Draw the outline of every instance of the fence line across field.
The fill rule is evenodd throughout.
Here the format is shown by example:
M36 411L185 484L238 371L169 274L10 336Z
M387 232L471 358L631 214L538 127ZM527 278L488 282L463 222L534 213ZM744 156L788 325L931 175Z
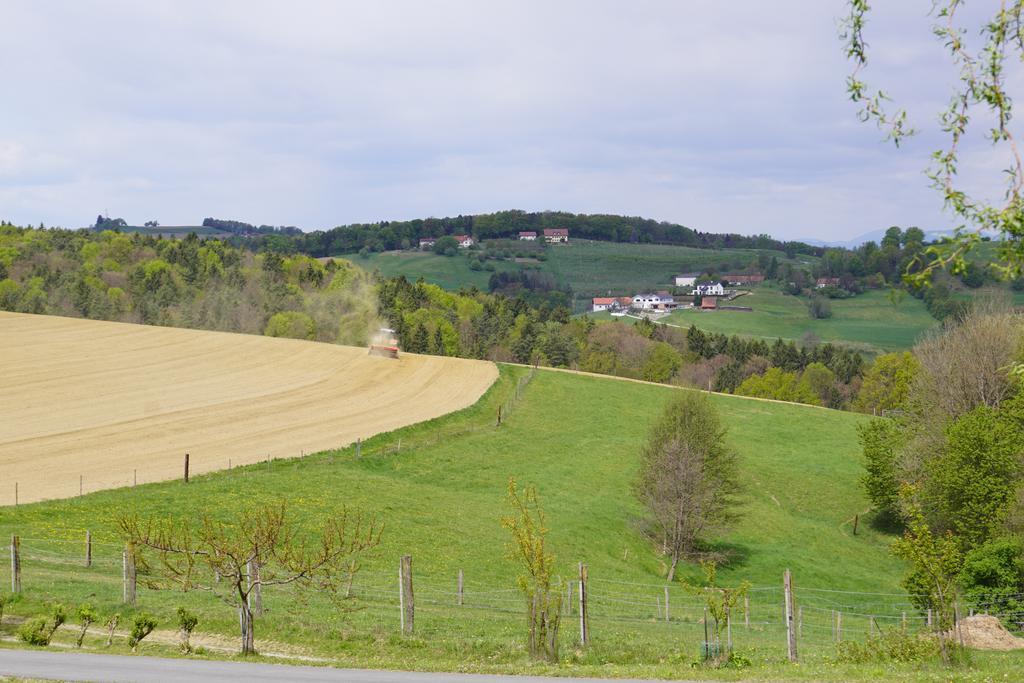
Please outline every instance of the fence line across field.
M834 647L837 642L878 636L887 631L922 633L933 629L933 614L912 606L910 596L902 596L907 602L878 602L878 596L897 597L893 594L795 586L786 592L784 585L751 588L743 603L725 617L729 642L774 646L793 658L799 658L799 644L816 649ZM402 572L358 571L347 595L353 614L364 613L382 628L391 626L405 633L430 633L452 627L461 634L485 628L492 619L508 619L514 624L527 617L527 600L518 588L499 588L490 580L479 580L460 569L450 575L415 573L411 556L401 563ZM708 618L704 599L678 585L631 582L590 577L586 565L581 565L579 575L565 581L562 608L563 632L572 633L579 644L625 629L641 629L672 644L682 633L699 639ZM61 578L100 585L107 598L130 604L146 601L151 593L144 570L136 568L133 556L120 545L91 541L91 534L83 534L83 541L11 537L10 563L3 566L13 593L33 589L35 579L48 586ZM1005 608L1008 598L964 604L962 614L986 612L1017 623L1024 613ZM293 605L298 586L275 586L262 592L262 601L273 609L274 603L287 595L284 605ZM831 597L842 595L842 605ZM864 609L873 605L883 609Z

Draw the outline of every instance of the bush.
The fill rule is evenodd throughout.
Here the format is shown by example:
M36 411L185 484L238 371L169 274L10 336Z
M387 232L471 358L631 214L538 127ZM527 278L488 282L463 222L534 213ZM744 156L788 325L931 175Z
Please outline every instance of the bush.
M135 616L128 641L129 646L135 651L137 647L156 627L156 620L151 616L145 613L141 613Z
M814 319L826 319L832 317L832 312L831 305L827 299L821 296L816 295L811 297L808 307L810 317Z
M854 664L881 663L917 663L938 657L940 653L937 639L903 632L893 629L880 636L872 635L863 641L848 640L837 643L835 662Z
M48 629L48 620L44 617L36 617L25 622L20 626L17 632L17 636L21 641L31 645L42 646L49 646L51 634Z
M40 646L49 646L55 631L66 621L66 612L64 606L59 604L54 607L50 618L42 617L37 617L22 624L18 631L18 638L28 644Z
M176 613L179 631L181 640L180 645L182 652L187 653L191 653L190 637L198 622L198 617L184 608L179 606Z
M98 616L93 606L89 603L84 603L76 610L80 625L80 630L76 642L76 647L81 647L85 636L89 626L97 620Z

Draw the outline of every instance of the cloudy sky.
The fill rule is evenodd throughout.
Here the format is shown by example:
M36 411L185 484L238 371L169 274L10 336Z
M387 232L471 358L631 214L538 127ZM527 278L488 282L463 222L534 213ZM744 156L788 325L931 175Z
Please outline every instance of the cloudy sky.
M878 129L857 122L843 85L848 70L836 32L843 0L741 0L432 2L47 2L4 0L0 7L4 38L0 116L0 217L16 222L81 227L103 211L135 223L194 224L209 216L316 229L352 222L477 213L509 208L622 213L678 222L704 230L841 240L894 224L939 228L950 225L921 171L937 138L924 134L899 151L883 143ZM927 125L949 95L948 70L929 30L928 1L890 1L883 4L869 34L877 57L868 76L892 89ZM988 151L978 144L967 162L985 163Z

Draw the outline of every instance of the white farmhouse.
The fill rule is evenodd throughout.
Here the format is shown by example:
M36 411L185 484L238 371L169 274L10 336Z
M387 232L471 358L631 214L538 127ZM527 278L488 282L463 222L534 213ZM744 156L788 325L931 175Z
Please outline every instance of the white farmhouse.
M696 284L694 293L701 296L724 296L725 292L724 288L721 282L713 281L704 281Z
M675 307L675 299L667 292L658 292L654 293L643 293L633 296L632 307L645 310L665 310Z
M457 241L460 248L467 248L471 247L474 243L473 237L466 235L453 235L452 237Z

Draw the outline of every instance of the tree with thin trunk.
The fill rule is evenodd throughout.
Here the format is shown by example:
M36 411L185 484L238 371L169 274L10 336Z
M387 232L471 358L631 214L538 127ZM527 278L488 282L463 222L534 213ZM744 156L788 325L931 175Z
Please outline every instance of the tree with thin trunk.
M508 557L518 562L523 572L517 579L517 583L527 601L528 625L528 643L531 656L554 663L558 662L558 635L561 615L563 585L553 577L555 558L547 549L546 542L548 531L545 514L534 486L530 485L520 491L514 479L510 479L508 486L508 500L515 514L502 519L502 526L509 530L513 538L508 548Z
M254 654L254 599L264 586L295 585L324 592L336 598L358 564L353 560L379 545L383 527L375 520L343 509L339 515L326 519L318 534L305 535L287 518L286 505L282 504L257 506L242 513L234 523L224 523L207 513L200 515L197 526L170 518L141 520L135 513L122 516L117 521L124 537L135 549L140 573L149 576L145 584L152 588L176 588L180 590L206 590L240 612L242 654ZM258 573L249 571L258 566Z
M646 527L654 539L662 545L671 562L667 579L673 581L679 560L692 554L706 537L727 528L736 521L739 487L736 455L725 443L725 433L716 410L708 398L702 393L686 391L669 403L660 419L654 424L642 449L639 475L634 485L634 492L647 512Z

